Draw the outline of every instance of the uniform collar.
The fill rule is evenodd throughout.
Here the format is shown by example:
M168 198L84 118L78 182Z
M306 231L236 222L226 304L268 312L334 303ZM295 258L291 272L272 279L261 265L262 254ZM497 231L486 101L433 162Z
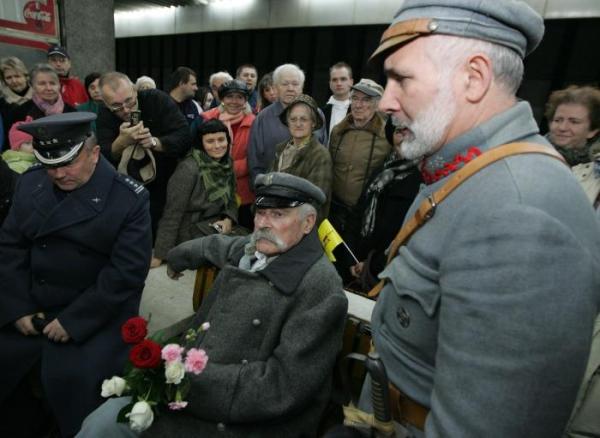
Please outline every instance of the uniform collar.
M256 272L256 274L263 276L285 295L292 295L296 290L308 271L312 266L324 253L315 228L297 244L289 250L273 259L264 269ZM232 262L236 267L244 253L243 247Z
M420 164L421 173L426 184L431 184L451 174L482 153L493 147L525 138L538 133L539 131L528 102L521 101L505 111L496 115L484 123L465 133L445 145L431 156L424 158Z

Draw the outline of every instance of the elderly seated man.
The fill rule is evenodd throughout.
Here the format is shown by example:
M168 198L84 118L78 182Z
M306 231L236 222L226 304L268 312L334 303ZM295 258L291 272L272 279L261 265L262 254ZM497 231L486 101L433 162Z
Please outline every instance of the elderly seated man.
M315 230L316 208L326 201L324 192L306 180L289 174L271 173L256 178L255 229L251 236L237 237L215 235L185 242L168 253L168 273L176 279L183 270L211 264L221 269L210 293L193 320L193 328L210 321L210 329L199 336L196 343L207 352L209 359L206 369L198 376L191 375L192 387L188 396L189 404L183 411L166 411L143 433L144 437L228 436L233 437L287 437L316 436L318 422L328 401L335 358L341 346L347 304L340 279L322 249ZM138 435L121 423L116 423L117 412L130 401L124 397L108 401L86 419L78 437L125 437Z

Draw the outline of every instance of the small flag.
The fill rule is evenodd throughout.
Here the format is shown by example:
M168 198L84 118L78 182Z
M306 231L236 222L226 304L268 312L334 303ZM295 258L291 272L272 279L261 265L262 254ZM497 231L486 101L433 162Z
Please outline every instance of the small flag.
M338 246L343 243L343 239L341 237L332 225L328 220L329 219L324 219L320 225L318 229L318 234L324 250L330 261L334 262L337 260L333 254L334 249Z

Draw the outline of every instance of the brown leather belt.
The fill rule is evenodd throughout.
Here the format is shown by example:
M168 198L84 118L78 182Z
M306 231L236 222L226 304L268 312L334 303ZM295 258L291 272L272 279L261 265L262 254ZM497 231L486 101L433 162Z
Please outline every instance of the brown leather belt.
M402 424L409 424L421 430L424 430L425 421L429 411L427 408L410 398L403 393L391 383L389 385L389 390L391 409L392 418L396 421Z

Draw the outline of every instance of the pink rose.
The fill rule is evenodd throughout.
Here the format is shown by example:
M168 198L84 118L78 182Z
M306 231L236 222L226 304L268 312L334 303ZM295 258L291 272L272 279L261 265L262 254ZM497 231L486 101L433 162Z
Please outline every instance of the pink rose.
M183 409L187 406L188 402L186 401L176 401L168 403L168 406L170 410L179 410Z
M182 353L184 352L184 348L177 344L168 344L162 348L161 355L162 359L168 363L176 361L181 361L182 357Z
M201 373L204 369L208 360L208 356L206 354L204 350L192 348L187 353L185 364L185 368L187 372L193 373L197 375Z

